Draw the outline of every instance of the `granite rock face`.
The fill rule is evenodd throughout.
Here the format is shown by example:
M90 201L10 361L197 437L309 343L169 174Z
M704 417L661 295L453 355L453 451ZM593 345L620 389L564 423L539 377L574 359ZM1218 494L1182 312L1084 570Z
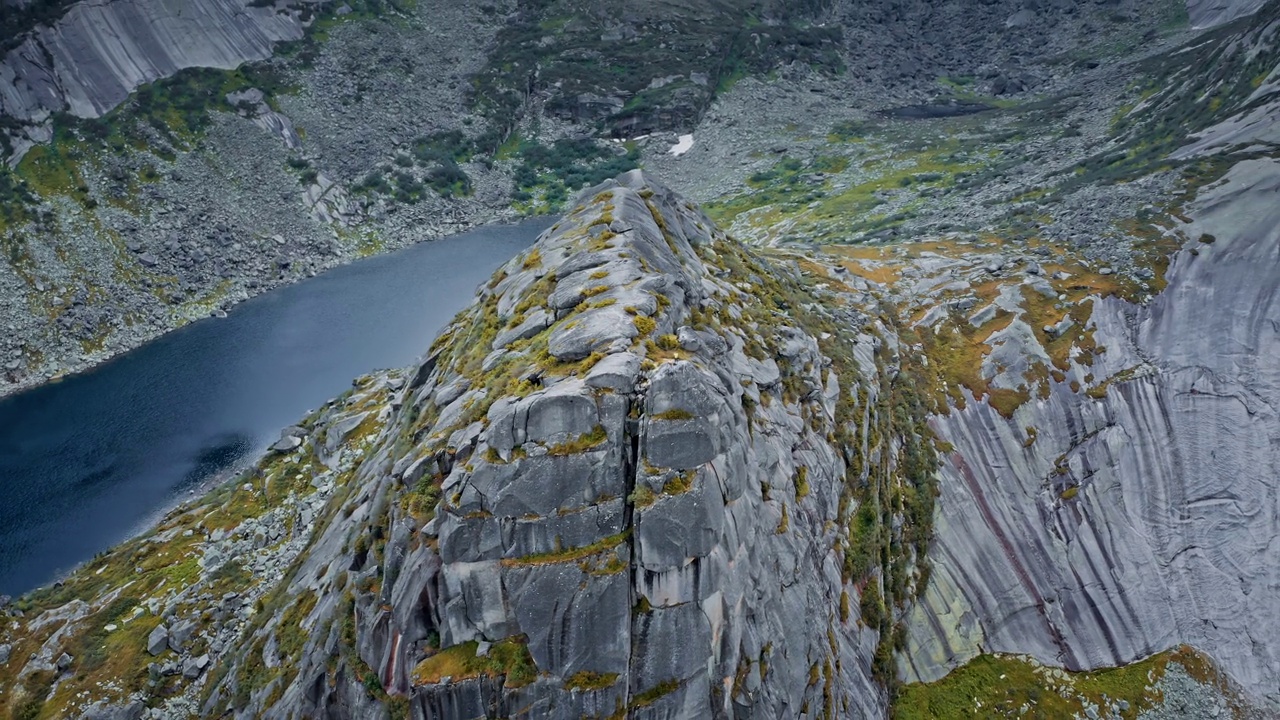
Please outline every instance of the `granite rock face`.
M1266 0L1187 0L1187 8L1190 24L1195 28L1208 28L1227 23L1239 18L1247 16L1255 12L1266 4Z
M977 401L933 419L933 427L954 449L943 466L931 587L912 613L904 671L910 678L930 680L980 652L1017 652L1074 669L1121 665L1185 642L1205 651L1254 697L1280 708L1280 646L1270 629L1280 622L1280 607L1273 600L1280 578L1278 497L1280 490L1280 363L1280 283L1276 283L1279 214L1273 199L1280 180L1280 162L1262 159L1241 162L1187 206L1179 236L1187 239L1168 267L1168 289L1142 307L1109 297L1097 304L1093 319L1096 342L1107 349L1090 367L1078 366L1043 398L1033 398L1006 420L987 404ZM1076 393L1068 385L1084 382L1087 374L1103 378L1101 392ZM1035 428L1031 444L1023 428Z
M138 86L168 76L187 67L233 68L246 61L269 58L276 42L300 39L304 28L296 10L280 12L272 5L264 6L244 0L215 0L193 3L176 0L116 0L75 3L53 26L39 27L0 62L0 114L25 122L38 123L57 111L81 117L98 117L118 105Z
M864 377L839 377L809 331L783 324L745 329L711 320L750 311L759 300L741 287L767 271L684 200L636 171L583 193L581 204L481 289L477 304L445 332L393 406L399 408L366 463L346 520L330 524L287 584L289 594L313 587L322 595L305 625L336 629L309 635L292 681L246 690L234 668L207 698L204 713L232 712L236 717L354 717L373 710L366 687L375 677L389 703L408 701L413 717L604 717L624 708L635 718L792 716L807 708L852 717L884 716L887 698L870 665L880 632L858 620L858 587L840 572L847 457L833 442L835 402L852 402ZM353 651L332 668L338 626L345 622ZM718 262L730 254L753 272L727 275ZM785 366L751 348L757 343L776 348ZM540 312L535 331L509 332ZM232 653L231 666L253 661Z

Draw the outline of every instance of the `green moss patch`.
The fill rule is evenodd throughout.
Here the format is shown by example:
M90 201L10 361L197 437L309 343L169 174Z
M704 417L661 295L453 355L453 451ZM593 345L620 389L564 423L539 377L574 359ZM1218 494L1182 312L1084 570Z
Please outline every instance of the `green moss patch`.
M1155 686L1171 663L1177 663L1199 681L1219 685L1227 682L1204 657L1191 648L1184 646L1124 667L1087 672L1066 672L1046 668L1027 658L1001 655L981 655L935 683L907 685L903 688L892 709L893 720L946 720L979 717L1020 717L1033 719L1054 720L1081 715L1087 704L1103 706L1123 699L1129 707L1120 713L1123 718L1130 720L1159 703L1161 696Z
M450 677L455 682L482 676L505 677L507 687L515 688L527 685L537 678L538 670L527 647L527 641L522 637L505 640L492 644L485 656L478 656L478 643L474 641L464 643L442 650L420 662L411 673L416 685L427 685L439 683L444 677Z

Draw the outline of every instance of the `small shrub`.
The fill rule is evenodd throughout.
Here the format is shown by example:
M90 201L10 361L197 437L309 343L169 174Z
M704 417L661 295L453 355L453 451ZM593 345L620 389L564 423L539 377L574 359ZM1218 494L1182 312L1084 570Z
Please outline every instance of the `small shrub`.
M592 431L581 436L577 439L554 445L548 448L548 454L555 456L563 456L581 453L592 449L604 443L608 437L603 426L597 425Z
M660 349L670 351L676 350L680 348L680 344L677 338L674 334L665 334L657 338L656 343Z
M635 327L641 336L646 336L655 330L657 323L653 318L642 315L637 315L633 320Z
M542 259L539 250L535 248L526 256L522 264L522 269L527 270L535 269L540 267L542 263Z
M615 684L619 676L615 673L601 673L583 670L572 675L565 680L565 685L568 689L583 691L598 690L610 687Z
M797 499L806 497L810 492L810 486L807 477L808 470L806 466L799 466L797 472L797 476L795 484L796 490L796 495Z
M646 486L642 485L637 485L635 489L627 499L636 506L641 508L651 506L656 500L656 494Z

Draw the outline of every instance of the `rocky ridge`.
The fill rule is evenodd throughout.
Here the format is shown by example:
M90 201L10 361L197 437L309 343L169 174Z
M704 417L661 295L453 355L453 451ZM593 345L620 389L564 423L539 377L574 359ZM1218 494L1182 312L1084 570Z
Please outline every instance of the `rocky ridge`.
M914 585L913 516L881 525L881 513L903 514L894 485L904 482L902 456L924 448L886 444L897 423L885 404L901 392L882 370L883 327L852 308L823 308L720 232L692 205L637 172L585 192L581 205L481 289L477 304L444 333L408 382L374 379L334 407L281 441L288 468L260 470L269 477L321 488L308 502L302 552L279 553L270 568L288 567L275 585L247 558L240 597L261 598L217 645L200 646L191 667L161 663L150 679L126 671L114 695L95 685L74 695L83 711L181 716L198 695L202 713L252 717L344 717L386 711L418 717L502 715L671 717L808 712L876 716L885 713L891 605ZM202 557L246 554L279 538L265 516L238 522L206 538ZM129 644L162 648L181 621L135 598ZM56 668L51 676L20 670L23 690L9 702L62 702L73 686ZM99 585L45 645L53 649L120 594ZM860 510L869 518L857 540L847 533L845 517ZM216 600L202 573L180 592ZM226 489L238 499L257 488L238 479ZM880 543L891 564L855 546ZM193 509L168 520L160 529L201 513ZM356 463L322 465L336 452ZM818 327L794 324L800 312ZM21 601L33 613L39 598Z
M277 42L301 39L304 30L300 11L240 0L216 0L195 5L137 0L74 3L55 24L36 28L0 61L0 114L27 127L22 135L5 138L12 146L5 160L16 162L34 142L47 142L51 137L46 121L53 113L66 112L84 118L99 117L120 104L135 88L189 67L234 68L245 62L270 57Z
M1160 375L1123 372L1123 346L1094 351L1093 376L1077 349L1063 378L1025 395L989 375L984 399L929 375L932 361L908 362L930 338L908 302L898 322L883 275L895 261L917 291L950 308L965 286L928 281L926 271L992 276L1007 328L1040 318L1006 298L1018 288L1039 293L1042 272L1067 258L991 262L991 254L948 260L946 247L922 245L916 258L876 258L877 249L755 258L682 198L636 172L585 192L575 210L501 270L409 373L363 379L352 394L285 432L272 457L204 502L179 509L148 536L71 576L64 586L20 599L0 642L9 655L0 703L46 711L73 707L82 717L370 717L664 717L764 715L886 716L897 655L908 678L945 671L981 648L1028 654L1052 665L1101 667L1192 642L1217 642L1211 653L1252 698L1265 697L1267 663L1232 653L1235 632L1266 621L1266 605L1231 605L1239 623L1206 635L1204 623L1150 638L1131 614L1103 625L1069 625L1080 614L1055 614L1016 633L998 633L1035 609L1075 602L1068 593L1037 605L995 581L1024 578L1026 591L1047 593L1078 558L1074 551L1028 575L1029 560L999 549L1053 547L1063 524L1045 524L1049 538L1025 543L1039 509L1001 515L1014 498L1029 498L1113 533L1159 492L1099 503L1108 464L1068 435L1072 426L1097 439L1084 423L1012 437L1024 458L1072 442L1049 490L1020 489L1003 475L977 478L978 460L1018 425L1045 408L1106 406ZM1076 681L1054 669L1044 676L1081 716L1156 717L1180 707L1247 708L1227 689L1164 660L1133 696L1073 694ZM1100 287L1084 286L1097 308L1080 333L1055 330L1073 347L1107 333L1113 306ZM1209 285L1174 260L1163 299ZM1204 525L1221 525L1230 503L1196 503ZM992 345L1041 342L1035 328ZM1178 597L1151 578L1152 604ZM936 466L926 419L947 450ZM109 665L92 653L103 646L120 648ZM931 544L934 492L941 492L935 539ZM1150 483L1169 477L1152 459ZM1111 643L1081 630L1106 627ZM1103 554L1119 558L1137 542ZM1106 514L1128 506L1124 521Z

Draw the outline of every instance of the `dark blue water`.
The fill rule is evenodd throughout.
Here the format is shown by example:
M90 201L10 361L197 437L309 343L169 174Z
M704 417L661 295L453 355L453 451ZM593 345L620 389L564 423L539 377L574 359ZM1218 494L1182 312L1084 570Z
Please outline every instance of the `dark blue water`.
M162 509L209 478L255 456L278 437L279 430L349 387L352 379L371 370L407 366L429 346L436 333L471 300L474 290L501 264L529 245L549 221L533 221L517 226L493 226L349 265L244 302L223 318L198 321L88 372L0 401L0 594L17 595L45 582L130 535Z

